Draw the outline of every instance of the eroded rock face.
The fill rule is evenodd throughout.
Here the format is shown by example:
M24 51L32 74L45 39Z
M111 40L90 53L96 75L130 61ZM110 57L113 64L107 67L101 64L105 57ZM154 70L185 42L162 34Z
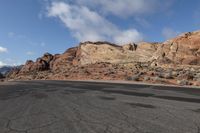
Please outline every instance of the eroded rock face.
M48 53L45 53L44 55L36 60L36 62L31 61L33 60L28 60L25 64L20 71L20 73L26 73L30 72L39 71L49 70L50 68L50 64L54 57L54 56Z
M79 48L79 52L77 57L79 60L80 65L93 64L97 62L106 62L115 63L121 61L121 59L124 54L122 52L122 48L121 46L117 46L110 44L102 42L101 44L100 42L98 43L87 42L85 43L80 44ZM125 59L124 56L123 59Z
M34 70L40 71L49 70L50 69L50 65L54 57L53 55L49 53L45 53L42 57L37 59L34 65L33 71Z
M154 43L142 42L137 45L133 43L127 44L120 46L107 42L85 42L76 47L71 48L67 50L62 54L52 55L46 52L42 57L38 58L35 62L30 60L20 69L14 70L8 74L7 78L20 79L89 79L102 79L109 80L107 79L118 80L124 80L128 77L137 77L129 79L138 79L139 81L158 82L172 82L176 85L178 83L171 80L189 80L191 84L199 84L199 79L200 79L196 73L200 73L199 69L200 63L200 32L192 32L183 34L173 39L166 41L162 43ZM144 70L144 74L139 76L135 73L143 72ZM191 70L185 71L186 69L189 65ZM195 72L191 69L195 67ZM180 67L182 70L175 69Z
M95 43L89 42L85 42L87 43L83 43L79 46L77 54L77 59L79 59L79 62L81 65L92 64L99 62L105 62L117 64L123 63L138 62L145 62L149 60L149 56L151 57L153 54L157 49L157 44L151 43L142 43L142 44L137 46L136 44L127 44L122 46L118 46L113 44L102 42Z
M51 62L54 56L53 55L49 53L45 53L43 56L43 57L40 58L48 64Z
M186 65L200 65L200 32L187 32L189 33L185 33L173 39L169 40L168 40L161 45L160 44L157 51L154 55L153 58L157 60L162 64L162 63L166 63L166 61L169 63L181 64Z
M53 70L62 70L68 68L69 65L73 65L73 63L76 57L76 55L78 48L76 47L72 48L71 48L66 51L62 54L58 55L58 54L54 56L54 57L50 65L50 69Z
M23 66L19 67L14 68L6 74L6 78L11 79L17 79L18 75L19 77L19 72L22 71Z
M151 61L150 59L155 52L156 52L158 47L160 44L158 43L152 43L142 42L138 44L136 51L136 55L138 56L138 60L136 61L141 62L146 62Z
M20 71L23 72L27 72L32 71L32 66L33 68L34 62L32 60L28 60L25 64Z
M50 69L49 68L49 63L42 59L43 58L38 58L32 67L32 71L42 71Z
M46 53L41 57L39 58L34 62L30 60L28 60L24 66L22 68L19 73L25 73L41 71L49 70L54 71L62 71L65 69L70 69L70 67L75 66L81 66L98 63L104 62L106 63L119 64L139 62L144 62L148 61L150 56L157 50L157 44L149 43L143 43L138 45L134 44L126 44L122 46L119 46L111 43L105 42L84 42L86 43L82 43L77 47L71 48L67 50L62 54L50 55L52 54Z
M129 43L131 44L126 44L122 46L123 50L126 51L130 50L131 51L136 51L137 47L137 44L133 43Z

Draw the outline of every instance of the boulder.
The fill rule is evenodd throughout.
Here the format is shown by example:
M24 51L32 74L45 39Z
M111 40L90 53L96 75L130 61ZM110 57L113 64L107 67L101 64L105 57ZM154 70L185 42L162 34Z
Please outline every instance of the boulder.
M181 86L190 85L189 81L184 79L182 80L177 80L177 84Z

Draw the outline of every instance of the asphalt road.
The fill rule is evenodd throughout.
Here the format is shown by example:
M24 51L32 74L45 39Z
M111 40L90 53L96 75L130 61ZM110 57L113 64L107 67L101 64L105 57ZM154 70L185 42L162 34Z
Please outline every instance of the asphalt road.
M0 133L200 133L200 89L167 87L163 87L146 85L134 85L99 83L91 83L59 81L26 81L21 82L12 82L5 84L0 84Z

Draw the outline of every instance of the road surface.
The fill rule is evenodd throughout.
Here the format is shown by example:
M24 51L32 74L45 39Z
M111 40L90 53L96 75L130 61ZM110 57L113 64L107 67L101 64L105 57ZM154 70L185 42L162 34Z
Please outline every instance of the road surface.
M167 87L146 85L136 85L104 83L74 82L64 81L23 81L19 82L1 83L0 88L0 133L200 133L200 89Z

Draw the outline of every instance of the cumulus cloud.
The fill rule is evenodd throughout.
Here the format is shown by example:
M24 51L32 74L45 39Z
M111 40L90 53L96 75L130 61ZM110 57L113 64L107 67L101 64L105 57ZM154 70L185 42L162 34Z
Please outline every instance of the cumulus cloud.
M34 55L35 53L31 51L26 52L27 55Z
M161 1L159 0L72 0L79 4L89 6L90 8L97 9L102 13L106 14L110 14L121 17L125 18L127 17L144 15L154 13L159 10L164 10L169 8L172 4L174 0Z
M114 37L114 41L119 44L122 43L122 44L130 42L133 40L135 40L142 41L143 39L142 35L136 30L134 28L133 30L129 30L125 31L120 34L119 34Z
M83 4L92 7L97 7L103 12L107 14L111 14L122 17L129 16L138 15L142 14L149 13L153 12L156 8L159 2L157 1L159 0L76 0L79 4Z
M176 31L171 28L167 27L166 27L162 30L162 34L165 39L169 39L174 37L178 35L180 32Z
M1 47L0 45L0 53L3 53L8 52L7 48Z
M103 40L110 41L115 41L116 43L120 43L137 42L142 40L143 38L142 34L135 29L134 28L132 29L122 30L119 28L114 24L109 21L104 17L98 13L92 10L85 6L75 5L70 4L62 2L53 2L48 9L48 16L50 17L54 17L59 18L72 33L73 36L80 41L105 41Z
M7 64L1 61L0 62L0 67L7 65Z
M147 28L151 27L151 24L145 19L144 18L136 17L135 20L140 26Z

